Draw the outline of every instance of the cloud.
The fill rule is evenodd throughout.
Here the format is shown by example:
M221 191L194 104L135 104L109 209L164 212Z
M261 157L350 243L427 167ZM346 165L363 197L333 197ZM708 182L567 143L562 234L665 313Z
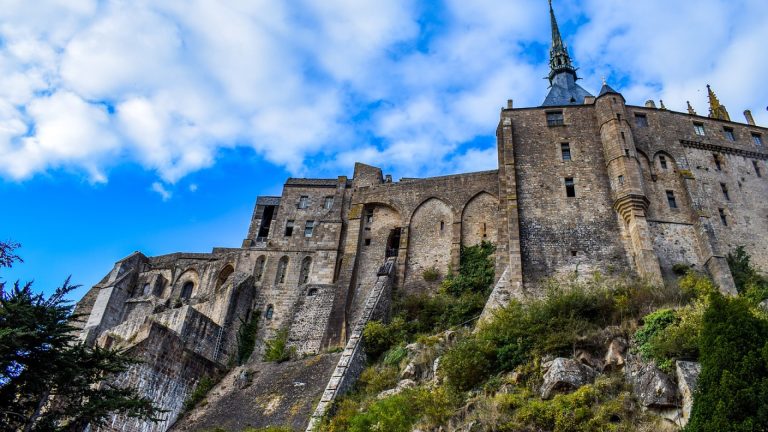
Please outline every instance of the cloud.
M162 183L158 182L153 182L151 186L151 190L159 194L161 197L163 201L168 201L172 196L172 192L168 190L167 189Z
M9 0L0 14L0 177L19 181L55 169L84 173L92 182L106 182L112 166L135 162L158 177L152 189L170 198L167 188L192 172L214 165L223 148L249 147L267 161L298 175L332 175L350 170L354 160L379 165L398 176L421 176L494 167L493 137L500 107L511 97L517 107L539 105L546 92L546 51L550 38L547 6L536 0L446 0L441 3L406 0L371 2L345 0L280 2L258 1L43 0L36 2ZM683 110L687 99L706 114L705 83L711 83L735 119L743 108L752 108L759 123L768 122L763 106L768 96L760 75L768 66L768 56L759 55L768 36L768 5L758 0L679 2L652 0L639 2L562 0L556 3L559 21L588 89L596 91L604 74L635 104L661 97L670 109Z

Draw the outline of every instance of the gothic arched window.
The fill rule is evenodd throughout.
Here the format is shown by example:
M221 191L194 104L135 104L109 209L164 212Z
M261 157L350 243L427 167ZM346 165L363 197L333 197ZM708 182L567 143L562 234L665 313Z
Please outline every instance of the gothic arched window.
M191 297L194 286L194 282L188 281L182 286L180 297L183 299L188 299Z
M280 284L284 283L285 279L286 271L289 260L288 256L283 256L278 263L275 281L275 284Z
M273 316L274 309L272 305L268 305L268 306L265 313L265 318L271 320Z
M266 259L264 255L261 256L256 259L255 271L254 275L256 282L260 282L262 278L265 265L265 259Z

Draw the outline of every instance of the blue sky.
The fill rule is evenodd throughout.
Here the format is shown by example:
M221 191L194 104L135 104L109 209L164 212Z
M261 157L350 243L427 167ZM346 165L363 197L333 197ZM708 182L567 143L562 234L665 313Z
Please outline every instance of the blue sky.
M496 168L494 135L499 109L510 97L518 107L539 105L546 94L547 50L551 38L546 0L407 1L317 0L266 1L160 0L107 1L85 0L0 0L0 203L0 238L21 241L25 263L0 274L5 280L35 279L37 288L50 291L68 275L87 287L97 282L118 259L138 249L151 256L179 251L208 251L215 246L240 246L256 195L277 194L287 176L333 177L350 174L355 160L377 165L395 177L436 175ZM561 29L587 89L596 92L603 76L633 104L662 99L669 109L683 111L688 99L701 115L707 112L705 84L710 83L737 122L751 108L759 124L768 124L765 43L768 38L768 4L762 0L735 1L721 0L678 1L554 0Z

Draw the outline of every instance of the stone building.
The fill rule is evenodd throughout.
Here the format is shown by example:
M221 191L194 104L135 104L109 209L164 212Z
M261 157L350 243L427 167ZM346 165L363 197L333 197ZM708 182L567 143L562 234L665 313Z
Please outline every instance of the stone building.
M651 101L634 106L606 83L595 96L577 84L578 77L550 6L553 42L550 52L549 93L540 107L514 108L511 100L501 112L497 130L498 170L419 179L406 177L395 182L378 168L357 163L352 178L287 179L281 197L259 196L241 248L147 257L138 252L116 263L114 269L83 298L77 308L89 317L82 330L82 338L90 343L126 348L145 361L119 377L120 382L133 383L169 411L166 421L152 426L114 418L115 430L165 430L175 421L184 400L200 377L224 368L234 352L238 327L256 313L261 319L259 336L262 341L279 329L288 329L290 342L302 355L345 344L387 259L395 257L394 290L406 293L431 293L437 289L440 279L458 266L461 247L487 240L496 244L496 285L490 302L502 305L509 297L534 292L542 279L560 274L630 272L658 284L671 275L673 265L684 264L708 272L724 292L736 291L724 256L738 245L744 246L758 268L768 272L768 172L767 129L756 125L746 110L746 123L733 122L710 88L710 116L669 111ZM425 281L424 271L438 272L437 281Z

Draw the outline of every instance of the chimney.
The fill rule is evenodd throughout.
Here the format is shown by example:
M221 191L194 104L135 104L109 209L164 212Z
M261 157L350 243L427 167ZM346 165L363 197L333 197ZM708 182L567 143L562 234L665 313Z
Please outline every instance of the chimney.
M512 99L508 99L507 102L507 109L513 109L513 101Z
M584 104L586 105L590 105L595 103L595 99L597 99L593 96L585 96L584 99Z
M656 108L656 105L654 101L653 100L649 100L645 102L645 107L650 108Z
M744 115L748 124L753 126L756 125L752 114L750 110L745 110L744 113Z

